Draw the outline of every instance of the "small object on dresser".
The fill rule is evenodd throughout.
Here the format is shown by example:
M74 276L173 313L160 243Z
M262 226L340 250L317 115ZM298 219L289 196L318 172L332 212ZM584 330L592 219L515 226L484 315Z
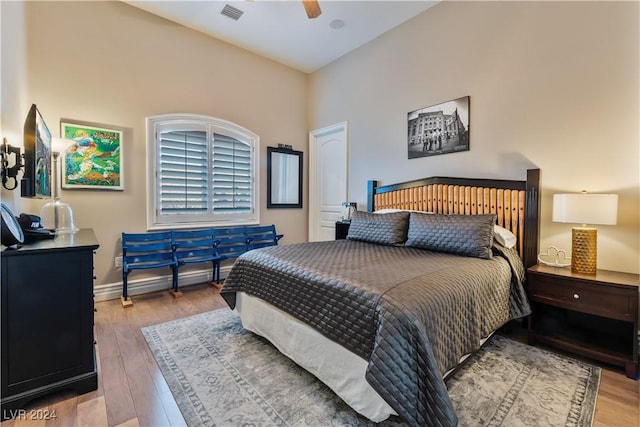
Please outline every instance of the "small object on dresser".
M8 207L3 202L0 209L1 217L1 242L3 246L10 247L24 243L24 236L21 228L16 218Z
M537 259L539 263L549 266L554 267L566 267L571 265L571 258L567 257L565 251L559 249L554 246L550 246L545 253L538 254Z

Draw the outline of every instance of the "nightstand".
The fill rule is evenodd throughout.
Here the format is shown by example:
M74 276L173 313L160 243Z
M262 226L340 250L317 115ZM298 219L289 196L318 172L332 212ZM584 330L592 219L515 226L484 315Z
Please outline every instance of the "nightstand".
M335 223L335 240L346 239L348 232L350 224L350 221L344 220L340 220Z
M537 265L527 269L527 290L533 312L529 319L528 344L542 343L557 348L614 365L624 367L626 375L630 378L637 379L639 371L638 360L638 320L639 276L634 274L600 270L594 275L574 273L568 268L551 267Z

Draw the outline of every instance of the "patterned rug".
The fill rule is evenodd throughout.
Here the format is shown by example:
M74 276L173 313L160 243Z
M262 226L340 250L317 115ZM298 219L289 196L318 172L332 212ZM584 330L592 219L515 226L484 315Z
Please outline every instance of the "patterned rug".
M361 426L374 424L352 410L326 386L282 355L267 341L243 329L237 314L227 309L221 309L141 329L186 421L189 426L279 425L288 426ZM459 426L591 426L600 378L600 368L495 335L448 383L450 396L459 418ZM398 417L393 417L379 425L403 425Z

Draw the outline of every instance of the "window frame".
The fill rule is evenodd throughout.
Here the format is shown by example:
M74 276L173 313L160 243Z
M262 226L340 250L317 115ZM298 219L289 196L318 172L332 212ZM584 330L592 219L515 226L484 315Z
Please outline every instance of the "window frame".
M147 230L158 230L225 226L252 225L260 223L260 172L260 139L258 135L243 127L228 121L213 117L201 115L177 113L178 114L163 114L146 117L147 171L146 202L147 206ZM207 139L210 143L215 133L230 137L247 144L251 147L252 200L250 212L245 214L233 213L221 213L209 212L205 215L159 215L160 188L157 174L159 165L158 132L165 131L205 131ZM210 168L212 164L212 159L208 159ZM209 178L210 188L212 183Z

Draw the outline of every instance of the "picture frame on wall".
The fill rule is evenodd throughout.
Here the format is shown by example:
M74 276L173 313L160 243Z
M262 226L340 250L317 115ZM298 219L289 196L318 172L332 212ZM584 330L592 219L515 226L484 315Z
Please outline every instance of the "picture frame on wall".
M470 96L460 98L408 112L408 159L433 156L469 150L469 112Z
M61 138L73 141L60 156L62 168L62 188L71 189L120 190L124 190L123 145L123 130L69 120L61 120Z

